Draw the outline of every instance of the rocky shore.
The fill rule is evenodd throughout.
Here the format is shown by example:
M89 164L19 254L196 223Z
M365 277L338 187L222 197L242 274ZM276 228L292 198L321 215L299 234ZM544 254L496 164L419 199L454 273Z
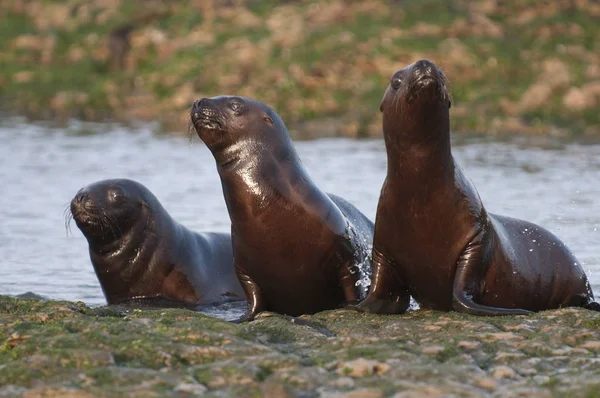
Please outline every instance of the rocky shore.
M513 133L567 137L600 136L600 23L600 3L589 0L532 1L522 0L430 0L426 1L342 0L185 0L179 1L147 0L142 8L127 0L91 1L81 0L7 0L0 3L0 110L38 120L51 120L61 123L73 118L91 121L158 121L164 131L186 132L187 110L195 97L234 94L256 97L275 108L288 125L295 139L329 136L376 137L381 135L378 105L392 72L421 58L429 58L446 71L455 101L451 114L453 131L493 135Z
M274 314L264 314L254 322L238 325L187 310L145 310L110 307L91 308L82 303L22 299L0 296L0 397L189 397L194 396L221 397L431 397L444 396L477 397L481 396L508 397L600 397L600 313L572 308L545 312L525 317L478 318L459 314L417 310L401 316L374 316L347 310L328 311L301 318L300 324Z

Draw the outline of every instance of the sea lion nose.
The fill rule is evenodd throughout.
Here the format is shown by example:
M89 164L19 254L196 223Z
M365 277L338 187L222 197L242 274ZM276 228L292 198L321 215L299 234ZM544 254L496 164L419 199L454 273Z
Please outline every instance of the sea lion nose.
M197 99L194 101L193 108L194 110L198 110L204 108L206 108L208 104L208 99L206 98L199 98L201 99Z
M79 192L75 197L74 202L79 205L83 205L88 199L89 195L85 192Z
M426 68L431 68L435 66L432 62L426 59L423 59L416 62L416 66L421 69Z

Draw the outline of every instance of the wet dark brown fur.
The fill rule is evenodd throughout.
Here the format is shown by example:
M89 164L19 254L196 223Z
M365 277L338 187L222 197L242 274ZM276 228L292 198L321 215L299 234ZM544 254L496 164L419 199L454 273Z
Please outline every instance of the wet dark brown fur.
M181 306L192 307L203 304L244 300L244 294L234 271L230 234L217 233L195 233L173 220L153 194L141 184L131 180L118 179L100 181L81 189L71 202L70 210L77 225L88 241L91 261L108 303L117 304L136 301L158 306Z
M372 240L373 224L353 206L341 198L327 194L311 181L294 148L285 126L275 111L258 101L246 97L222 97L198 99L191 110L191 119L197 133L214 155L232 225L232 235L235 267L249 302L249 312L242 320L251 320L260 311L269 310L294 316L338 307L344 303L356 302L364 297L365 290L360 284L368 281L370 244Z
M407 309L410 295L424 308L447 311L452 310L478 315L520 315L542 310L570 306L582 306L597 310L586 275L578 261L560 240L548 231L530 222L487 213L475 188L455 162L451 153L449 126L450 101L443 72L428 60L421 60L395 73L381 103L384 135L388 159L388 170L378 204L373 251L373 279L369 294L358 308L366 311L380 313L401 313Z

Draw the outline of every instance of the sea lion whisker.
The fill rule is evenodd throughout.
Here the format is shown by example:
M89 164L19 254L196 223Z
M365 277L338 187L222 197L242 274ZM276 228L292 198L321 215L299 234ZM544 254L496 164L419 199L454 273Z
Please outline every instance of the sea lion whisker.
M100 211L100 215L102 219L103 224L105 224L108 228L109 229L111 234L115 237L121 236L121 230L118 221L115 217L115 216L107 212L107 211L103 209Z
M395 112L398 112L400 108L402 93L401 95L400 91L397 91L393 99L392 103L392 107L394 107Z
M106 227L107 231L113 236L115 236L114 230L111 221L108 216L104 211L100 211L99 214L100 220L100 225ZM104 233L103 236L105 236Z
M196 134L194 124L191 119L190 119L187 124L187 129L188 143L191 145Z
M72 236L72 231L70 226L72 219L73 221L73 216L72 212L70 208L70 204L68 204L65 209L63 213L65 228L65 232L67 237L68 237L70 232Z

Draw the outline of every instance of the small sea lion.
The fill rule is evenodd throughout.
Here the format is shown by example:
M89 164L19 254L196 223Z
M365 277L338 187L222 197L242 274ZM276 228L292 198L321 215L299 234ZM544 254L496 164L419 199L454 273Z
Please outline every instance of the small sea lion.
M88 241L90 257L108 304L118 304L126 302L139 302L156 306L183 306L192 308L198 305L229 301L244 300L244 293L236 276L233 264L231 238L229 234L219 233L195 233L173 220L154 195L140 183L125 179L115 179L96 182L80 190L71 201L70 208L73 219Z

